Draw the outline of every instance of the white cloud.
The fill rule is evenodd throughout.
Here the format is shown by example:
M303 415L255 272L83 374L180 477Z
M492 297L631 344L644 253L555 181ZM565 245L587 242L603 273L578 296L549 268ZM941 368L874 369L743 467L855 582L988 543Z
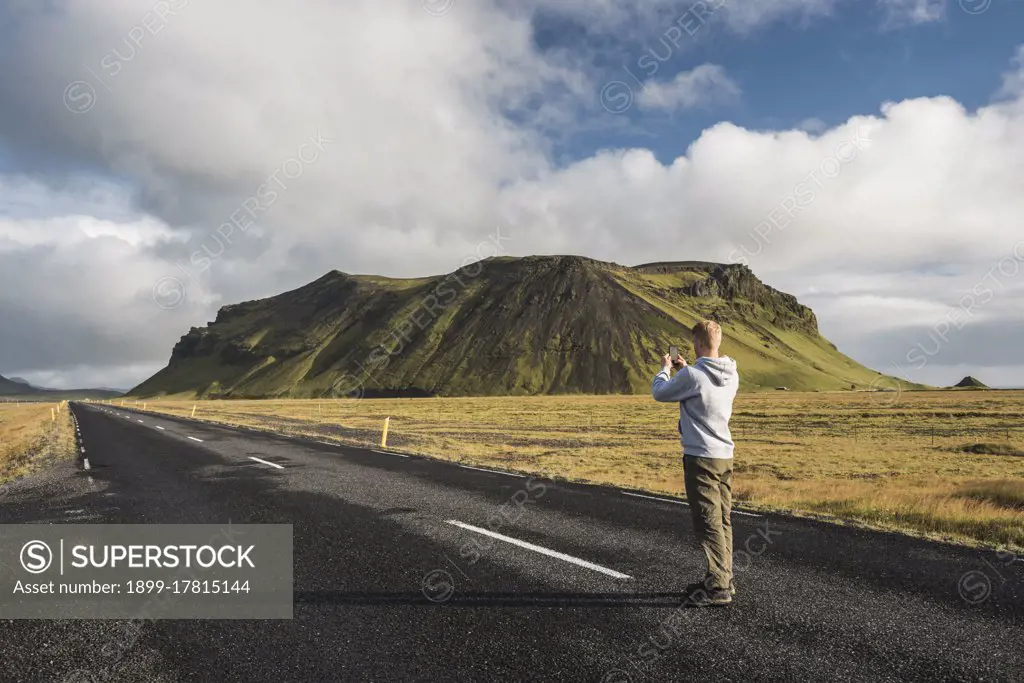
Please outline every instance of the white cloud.
M877 0L885 15L885 25L889 27L924 24L939 21L945 18L947 9L947 0Z
M125 381L126 375L115 370L119 365L153 367L171 354L167 343L187 330L191 320L206 313L192 302L176 310L163 310L153 300L153 284L167 272L167 264L154 250L178 236L154 218L118 223L77 214L44 219L14 220L0 219L0 336L0 375L19 374L43 385L68 386L72 378L109 385ZM45 202L48 196L60 203L58 193L38 194L37 186L21 184L31 197ZM89 366L109 366L111 379L101 382Z
M1003 80L999 95L1005 97L1012 99L1017 98L1024 98L1024 44L1018 47L1013 59L1013 68L1003 74Z
M843 349L857 354L864 337L844 333L844 320L856 319L869 332L886 324L856 311L875 306L923 325L928 313L950 305L1019 240L1019 216L1024 215L1024 114L1016 72L1008 73L1005 100L971 113L950 98L924 98L886 104L879 113L813 131L752 131L725 122L708 128L679 159L663 164L648 149L606 150L573 164L558 163L549 149L549 130L571 124L582 106L593 106L598 90L574 55L536 50L528 12L557 3L458 2L445 16L431 16L417 3L303 1L300 6L191 1L132 52L124 37L144 20L145 9L127 0L79 0L50 11L22 4L15 34L0 36L0 70L19 76L0 81L0 123L5 145L27 177L0 179L0 368L26 376L96 383L91 367L118 376L165 361L179 335L212 319L218 305L265 296L311 281L331 268L400 276L454 270L500 224L513 254L578 252L626 264L669 258L726 261L794 188L861 129L872 143L816 188L815 198L749 262L756 272L781 289L836 291L846 277L862 277L859 292L817 297L825 334L842 337ZM318 128L334 140L257 217L257 225L218 241L217 231ZM829 12L833 2L730 2L729 23L737 31L787 17L803 18ZM606 26L621 26L621 12L680 11L677 5L639 1L602 4ZM153 302L154 284L176 276L189 289L185 304L166 311ZM95 91L94 107L74 114L61 101L68 83L88 79ZM1021 299L1010 287L986 307L986 316L1003 320ZM662 90L663 100L683 107L700 99L676 81ZM224 250L201 274L191 255ZM957 264L950 278L926 274L935 263ZM67 180L87 168L107 180ZM576 0L559 5L564 13L585 12ZM80 89L68 99L73 109L82 105ZM194 285L176 264L181 262L203 287ZM28 178L48 178L49 190Z
M669 110L694 108L734 102L740 97L741 89L728 75L723 67L713 64L703 64L691 70L679 73L671 81L665 82L648 81L637 98L638 105L647 109L664 109Z
M806 131L809 133L816 134L824 132L827 128L827 123L816 117L809 117L799 122L795 128Z

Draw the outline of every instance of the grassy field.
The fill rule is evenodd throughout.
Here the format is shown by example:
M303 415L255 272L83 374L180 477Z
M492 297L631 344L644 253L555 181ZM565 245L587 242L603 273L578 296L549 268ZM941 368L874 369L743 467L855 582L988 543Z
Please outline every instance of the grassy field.
M43 455L54 455L72 457L75 452L74 431L66 405L55 403L0 403L0 483L22 476L32 471L39 463ZM51 410L55 411L61 406L55 420L51 421Z
M735 495L744 505L842 520L966 543L1024 549L1024 391L936 391L932 392L780 392L740 394L732 423L737 445ZM682 496L680 449L675 432L676 404L657 404L645 396L544 397L245 401L199 401L195 417L359 445L378 446L384 417L391 416L388 447L449 460ZM147 409L188 416L194 401L147 401Z

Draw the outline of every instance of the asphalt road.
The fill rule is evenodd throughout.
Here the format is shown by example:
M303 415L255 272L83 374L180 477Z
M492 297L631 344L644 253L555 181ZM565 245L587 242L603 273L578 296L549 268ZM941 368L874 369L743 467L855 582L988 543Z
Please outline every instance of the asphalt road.
M105 406L75 404L89 467L61 462L8 487L0 501L0 523L289 523L294 525L295 618L281 621L2 621L0 679L17 681L526 680L654 681L665 680L856 680L861 681L1024 680L1024 562L998 554L781 516L734 515L738 596L731 608L679 609L680 589L703 573L685 505L603 488L536 480L430 460L265 435Z

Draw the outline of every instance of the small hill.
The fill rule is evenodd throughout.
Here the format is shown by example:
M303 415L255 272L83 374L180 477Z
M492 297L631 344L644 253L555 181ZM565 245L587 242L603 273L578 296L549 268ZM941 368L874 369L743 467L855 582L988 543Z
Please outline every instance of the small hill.
M49 389L37 387L19 378L6 378L0 375L0 397L21 400L54 400L77 399L105 399L112 398L122 395L122 392L113 391L102 389L83 389L63 390Z
M693 360L689 329L701 318L711 317L724 325L723 352L737 359L743 389L843 390L876 386L881 375L849 359L818 333L815 314L792 296L765 285L745 265L698 262L661 262L628 267L577 256L494 257L445 275L406 280L333 271L305 286L270 298L223 307L209 326L191 329L174 347L168 366L130 392L134 396L180 394L235 398L327 396L357 388L366 396L489 395L646 393L662 356L673 343Z
M966 376L961 381L954 385L954 388L989 388L988 386L972 376Z

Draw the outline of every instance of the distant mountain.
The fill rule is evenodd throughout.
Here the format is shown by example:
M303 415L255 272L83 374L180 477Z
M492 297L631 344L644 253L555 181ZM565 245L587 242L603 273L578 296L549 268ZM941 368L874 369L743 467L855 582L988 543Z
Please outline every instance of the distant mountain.
M28 393L32 390L31 386L23 381L17 381L0 376L0 396L7 395L13 395L17 394Z
M966 376L961 381L954 385L954 388L989 388L988 386L972 376Z
M6 378L0 375L0 397L7 397L26 400L35 399L51 400L58 399L105 399L120 396L123 392L100 389L84 389L64 390L48 389L37 387L20 378Z
M356 389L368 396L645 393L667 347L674 343L693 361L689 328L704 316L721 321L725 331L724 352L738 360L743 389L768 389L782 385L794 390L872 388L907 384L859 365L819 335L814 313L791 296L763 284L745 265L698 262L667 262L628 267L575 256L536 256L521 258L491 258L447 275L405 280L333 271L306 286L271 298L223 307L209 327L191 329L174 347L168 366L128 393L137 396L180 394L216 397L328 396Z
M45 392L54 391L60 391L60 390L47 387L43 387L36 385L32 384L23 378L15 377L6 378L12 382L23 384L27 386L36 391L41 391Z

